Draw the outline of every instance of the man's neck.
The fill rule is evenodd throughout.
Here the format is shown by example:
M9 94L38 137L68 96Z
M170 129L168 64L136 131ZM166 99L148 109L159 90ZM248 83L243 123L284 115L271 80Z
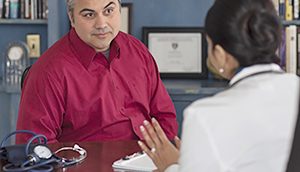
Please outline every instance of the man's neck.
M107 59L109 59L110 49L106 49L108 50L101 52L106 58Z

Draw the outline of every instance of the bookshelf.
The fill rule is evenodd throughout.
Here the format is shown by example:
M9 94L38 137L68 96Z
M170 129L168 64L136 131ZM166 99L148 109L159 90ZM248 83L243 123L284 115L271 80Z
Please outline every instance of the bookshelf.
M46 19L22 19L18 18L16 19L12 19L0 18L0 85L4 84L3 83L4 67L4 57L7 46L12 42L17 41L22 41L26 43L26 35L30 33L36 34L40 34L40 50L41 54L56 41L61 37L68 31L69 27L68 23L66 22L68 18L67 16L65 0L47 0L48 4L48 11ZM31 58L28 63L31 64L35 62L37 58ZM3 85L0 88L3 92ZM15 90L15 92L19 92L21 90Z
M0 84L3 85L4 83L3 79L5 74L4 73L5 64L6 60L6 52L8 47L11 43L21 41L26 44L26 34L36 34L40 36L40 40L36 44L38 48L38 51L44 52L47 48L47 28L48 20L47 22L48 10L48 0L0 0L1 5L0 6L0 42ZM37 59L30 59L28 64L24 64L29 65ZM17 92L20 90L14 90Z
M57 40L65 34L68 30L68 23L66 23L67 17L65 0L48 0L48 19L0 19L0 110L0 139L9 132L15 130L18 108L20 97L20 89L9 89L3 85L4 65L4 56L6 48L8 44L14 41L21 41L26 42L26 35L29 33L36 33L40 35L41 54ZM34 63L37 58L32 58L34 59L30 59L30 63Z
M278 53L278 54L280 58L280 65L286 72L295 74L300 75L300 14L299 16L300 12L299 0L273 0L274 5L278 13L278 14L282 21L283 26L282 35L282 42L279 48Z
M299 26L300 24L300 20L290 20L292 21L283 20L282 23L284 26L292 25L296 25Z
M38 19L34 20L24 19L0 19L0 25L4 25L9 24L13 25L14 23L15 25L22 24L26 24L37 25L41 24L43 25L47 25L47 23L48 23L46 19Z

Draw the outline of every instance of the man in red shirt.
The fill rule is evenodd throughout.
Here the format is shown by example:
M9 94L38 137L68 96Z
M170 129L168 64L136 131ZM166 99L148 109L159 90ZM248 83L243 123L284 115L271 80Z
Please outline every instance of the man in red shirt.
M31 68L24 82L20 103L17 129L27 129L45 135L50 142L93 141L118 140L143 139L139 127L144 120L157 119L170 140L177 135L177 124L174 106L159 76L158 68L152 56L144 45L137 39L120 31L120 2L116 0L68 0L69 17L71 22L72 28L68 34L58 41L41 56ZM27 136L17 134L17 143L26 143Z

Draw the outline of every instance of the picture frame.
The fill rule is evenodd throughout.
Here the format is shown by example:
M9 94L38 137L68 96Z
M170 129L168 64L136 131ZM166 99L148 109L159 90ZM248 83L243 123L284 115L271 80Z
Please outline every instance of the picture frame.
M132 28L132 3L122 3L121 6L121 26L120 30L126 33L131 34Z
M204 28L200 27L143 27L143 42L148 48L150 52L153 56L156 62L162 78L180 78L189 79L193 78L202 79L206 79L207 77L206 56L207 58L207 44L206 42Z

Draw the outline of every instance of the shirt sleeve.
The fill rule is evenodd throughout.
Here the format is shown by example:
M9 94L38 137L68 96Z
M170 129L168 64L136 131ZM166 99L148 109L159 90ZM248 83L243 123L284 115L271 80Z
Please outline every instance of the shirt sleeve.
M194 171L199 171L220 172L223 168L223 164L219 155L218 149L216 145L212 134L211 133L204 120L200 118L201 112L188 108L184 112L184 118L182 139L182 143L180 153L179 165L180 165L179 172Z
M149 54L151 60L149 65L147 66L150 66L150 74L152 79L152 83L151 87L152 89L150 105L150 110L151 116L156 118L156 119L160 124L167 136L172 141L177 134L178 130L178 124L176 118L176 113L174 105L161 79L160 80L160 75L156 64L154 59L150 53Z
M38 134L42 134L46 136L49 143L57 142L57 138L61 132L61 128L60 127L62 124L64 109L64 105L63 90L61 85L62 81L59 81L59 76L54 76L46 72L42 71L42 72L37 69L33 66L25 79L24 86L22 92L20 101L18 118L17 125L17 130L30 130ZM21 134L16 137L16 143L24 143L28 141L29 136Z

